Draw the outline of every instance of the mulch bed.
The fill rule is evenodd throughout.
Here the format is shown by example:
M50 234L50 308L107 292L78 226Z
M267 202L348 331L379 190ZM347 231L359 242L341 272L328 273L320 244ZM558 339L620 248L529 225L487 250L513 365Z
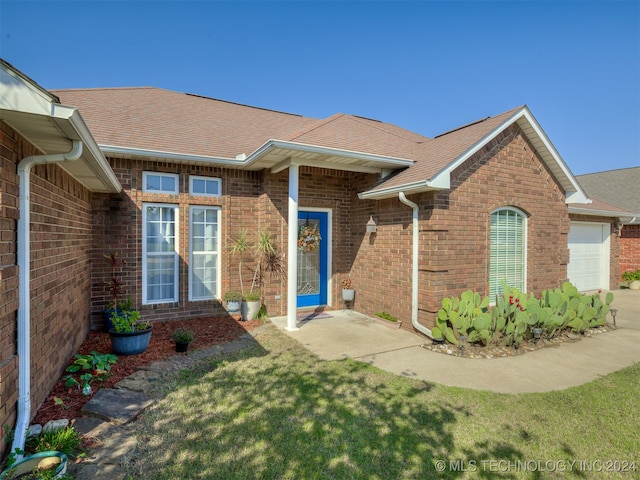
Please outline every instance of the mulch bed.
M465 345L464 352L459 345L454 345L444 342L433 342L429 344L422 345L423 348L439 353L460 357L486 359L506 357L520 355L543 348L556 345L567 342L572 342L579 341L583 338L607 332L614 329L613 325L607 324L602 326L589 329L583 334L578 334L567 331L563 332L551 339L547 339L543 338L536 342L531 339L523 341L517 349L512 347L498 344L492 344L485 346L477 343Z
M175 344L171 337L175 328L184 328L192 330L195 335L195 341L189 345L189 351L226 343L234 340L243 334L260 326L263 322L259 320L242 322L231 317L205 317L177 321L163 322L154 322L150 344L146 351L138 355L118 356L118 361L112 368L110 377L102 382L95 382L91 385L93 393L85 397L77 387L66 387L64 378L68 373L64 372L36 414L32 422L43 425L51 420L65 418L71 420L80 416L81 407L101 388L111 388L121 380L137 371L140 367L178 355L175 351ZM92 350L101 353L111 353L111 342L107 332L90 332L87 338L79 348L77 353L90 354ZM56 404L56 398L62 401L63 405ZM76 357L71 357L69 364L73 363Z

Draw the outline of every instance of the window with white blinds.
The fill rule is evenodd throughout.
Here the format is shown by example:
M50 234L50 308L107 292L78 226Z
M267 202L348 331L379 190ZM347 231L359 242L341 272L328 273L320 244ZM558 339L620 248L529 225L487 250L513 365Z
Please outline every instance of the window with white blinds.
M507 283L510 287L514 287L524 292L526 287L526 218L523 212L513 208L503 208L492 213L490 223L490 242L489 297L493 303L497 296L502 294L502 282Z

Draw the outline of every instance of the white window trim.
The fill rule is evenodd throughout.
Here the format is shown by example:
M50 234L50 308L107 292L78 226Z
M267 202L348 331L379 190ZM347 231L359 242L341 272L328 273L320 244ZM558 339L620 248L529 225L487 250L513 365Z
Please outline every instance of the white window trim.
M178 205L172 204L146 202L142 204L142 305L148 305L179 302L179 273L178 264L180 247L179 249L179 209ZM148 206L164 208L174 208L175 228L174 261L174 294L173 299L165 299L154 301L149 301L147 297L147 248L146 235L147 225L146 210Z
M523 246L524 250L523 259L523 285L519 290L523 293L527 293L528 273L527 269L528 261L528 214L517 208L509 206L505 207L501 207L496 209L491 212L489 220L489 266L488 271L489 275L488 279L489 283L489 293L490 295L491 275L491 258L490 260L492 244L491 243L491 216L497 212L506 211L512 211L520 215L523 219L523 227L524 231L523 236ZM490 299L490 305L495 305L495 297Z
M144 171L143 174L143 192L146 193L174 194L179 194L179 175L177 174L164 173L160 172ZM175 190L147 190L147 176L155 176L175 179Z
M220 197L222 194L222 179L217 177L195 176L189 176L189 193L191 196L208 197ZM193 191L193 184L194 180L212 181L218 183L218 189L219 193L217 194L197 193Z
M189 208L189 290L189 301L208 301L222 298L220 294L221 276L221 254L220 247L221 227L220 223L221 213L221 208L219 207L199 205L191 205ZM195 265L193 258L194 254L193 247L193 213L195 209L214 210L217 212L217 226L218 230L216 235L217 239L216 252L217 257L216 268L216 284L218 288L214 296L207 298L193 298L193 265Z

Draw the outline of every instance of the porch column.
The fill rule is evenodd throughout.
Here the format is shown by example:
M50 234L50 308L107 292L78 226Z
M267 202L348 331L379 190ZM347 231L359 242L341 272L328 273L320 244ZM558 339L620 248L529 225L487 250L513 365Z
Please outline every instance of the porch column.
M288 280L287 284L288 288L287 301L287 330L292 331L298 330L297 323L297 250L298 224L298 195L299 165L292 163L289 166L289 186L288 209Z

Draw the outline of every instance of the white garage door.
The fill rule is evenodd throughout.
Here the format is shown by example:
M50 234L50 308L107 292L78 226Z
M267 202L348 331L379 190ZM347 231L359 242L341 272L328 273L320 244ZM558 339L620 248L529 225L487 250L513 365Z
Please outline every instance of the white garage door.
M609 289L609 224L571 222L568 242L570 253L570 258L568 268L568 280L581 291L604 289Z

